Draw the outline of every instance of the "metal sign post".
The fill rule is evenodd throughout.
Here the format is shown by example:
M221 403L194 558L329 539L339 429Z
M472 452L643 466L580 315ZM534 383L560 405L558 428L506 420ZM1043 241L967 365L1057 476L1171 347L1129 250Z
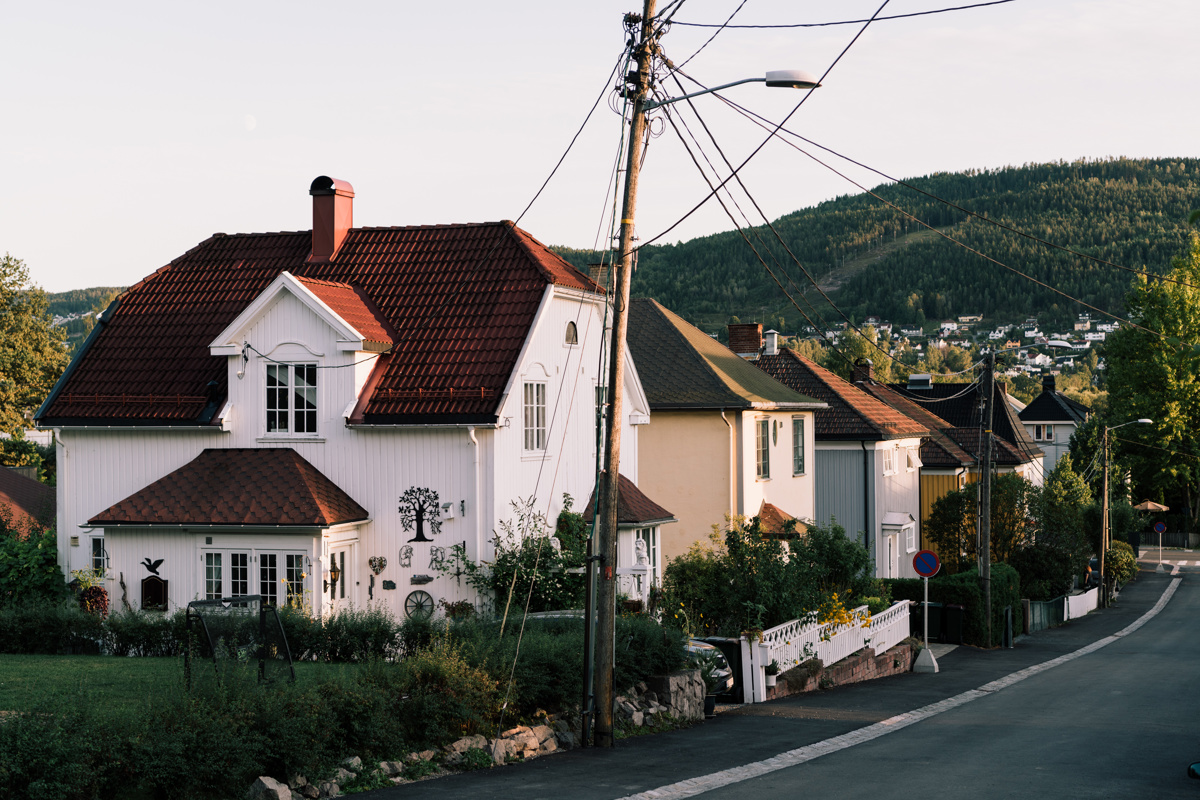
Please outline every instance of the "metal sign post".
M913 562L914 570L923 578L924 586L923 625L923 637L924 645L913 667L913 672L926 673L939 673L939 666L929 647L928 626L929 600L929 578L937 574L940 568L940 560L935 552L928 550L922 550L915 555Z
M1160 521L1155 524L1154 529L1159 534L1159 544L1158 548L1159 562L1155 572L1160 574L1165 572L1163 564L1163 554L1162 535L1166 529L1166 524Z

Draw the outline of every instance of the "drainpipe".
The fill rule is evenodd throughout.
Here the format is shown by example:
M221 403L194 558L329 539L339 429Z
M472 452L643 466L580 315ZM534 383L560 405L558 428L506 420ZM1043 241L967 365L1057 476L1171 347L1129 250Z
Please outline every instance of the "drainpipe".
M737 483L736 440L734 428L730 421L726 417L725 410L721 409L721 419L726 424L729 429L730 437L729 454L730 458L730 489L729 508L731 516L736 514L735 495Z
M481 488L479 443L477 439L474 426L467 426L468 441L473 448L474 506L473 510L476 517L476 538L475 542L476 552L476 558L481 561L483 557L481 550L483 541L482 530L483 525Z
M860 440L863 456L863 500L864 522L864 544L871 555L872 547L874 529L870 514L870 485L871 467L870 450L867 449L865 440ZM876 556L872 555L872 559L874 562Z

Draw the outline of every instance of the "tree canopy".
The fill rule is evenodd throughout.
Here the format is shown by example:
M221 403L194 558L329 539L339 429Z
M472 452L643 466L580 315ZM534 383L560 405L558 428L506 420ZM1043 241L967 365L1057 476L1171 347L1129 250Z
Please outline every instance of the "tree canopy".
M62 331L51 326L52 319L48 313L46 295L41 289L30 284L28 270L24 262L6 253L0 261L0 430L17 436L28 425L26 416L34 411L47 396L69 362Z

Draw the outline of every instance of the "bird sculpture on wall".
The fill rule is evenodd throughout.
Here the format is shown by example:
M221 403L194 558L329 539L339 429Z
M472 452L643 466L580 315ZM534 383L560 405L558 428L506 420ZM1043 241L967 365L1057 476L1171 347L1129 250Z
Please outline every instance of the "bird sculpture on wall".
M153 561L148 557L141 562L153 575L159 575L158 569L165 559L160 559Z

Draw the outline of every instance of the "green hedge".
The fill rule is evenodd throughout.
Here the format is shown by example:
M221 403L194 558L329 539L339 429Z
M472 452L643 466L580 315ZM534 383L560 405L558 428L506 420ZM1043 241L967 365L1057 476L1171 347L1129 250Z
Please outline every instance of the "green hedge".
M932 578L929 582L929 600L946 605L960 605L964 607L963 633L964 643L976 646L985 646L987 637L983 593L977 568L956 575ZM1004 607L1011 605L1013 609L1014 636L1022 633L1023 616L1021 607L1019 575L1011 566L1001 563L991 565L993 621L992 646L999 646L1004 628ZM921 602L924 598L923 579L907 578L884 580L891 589L894 600L910 600Z

